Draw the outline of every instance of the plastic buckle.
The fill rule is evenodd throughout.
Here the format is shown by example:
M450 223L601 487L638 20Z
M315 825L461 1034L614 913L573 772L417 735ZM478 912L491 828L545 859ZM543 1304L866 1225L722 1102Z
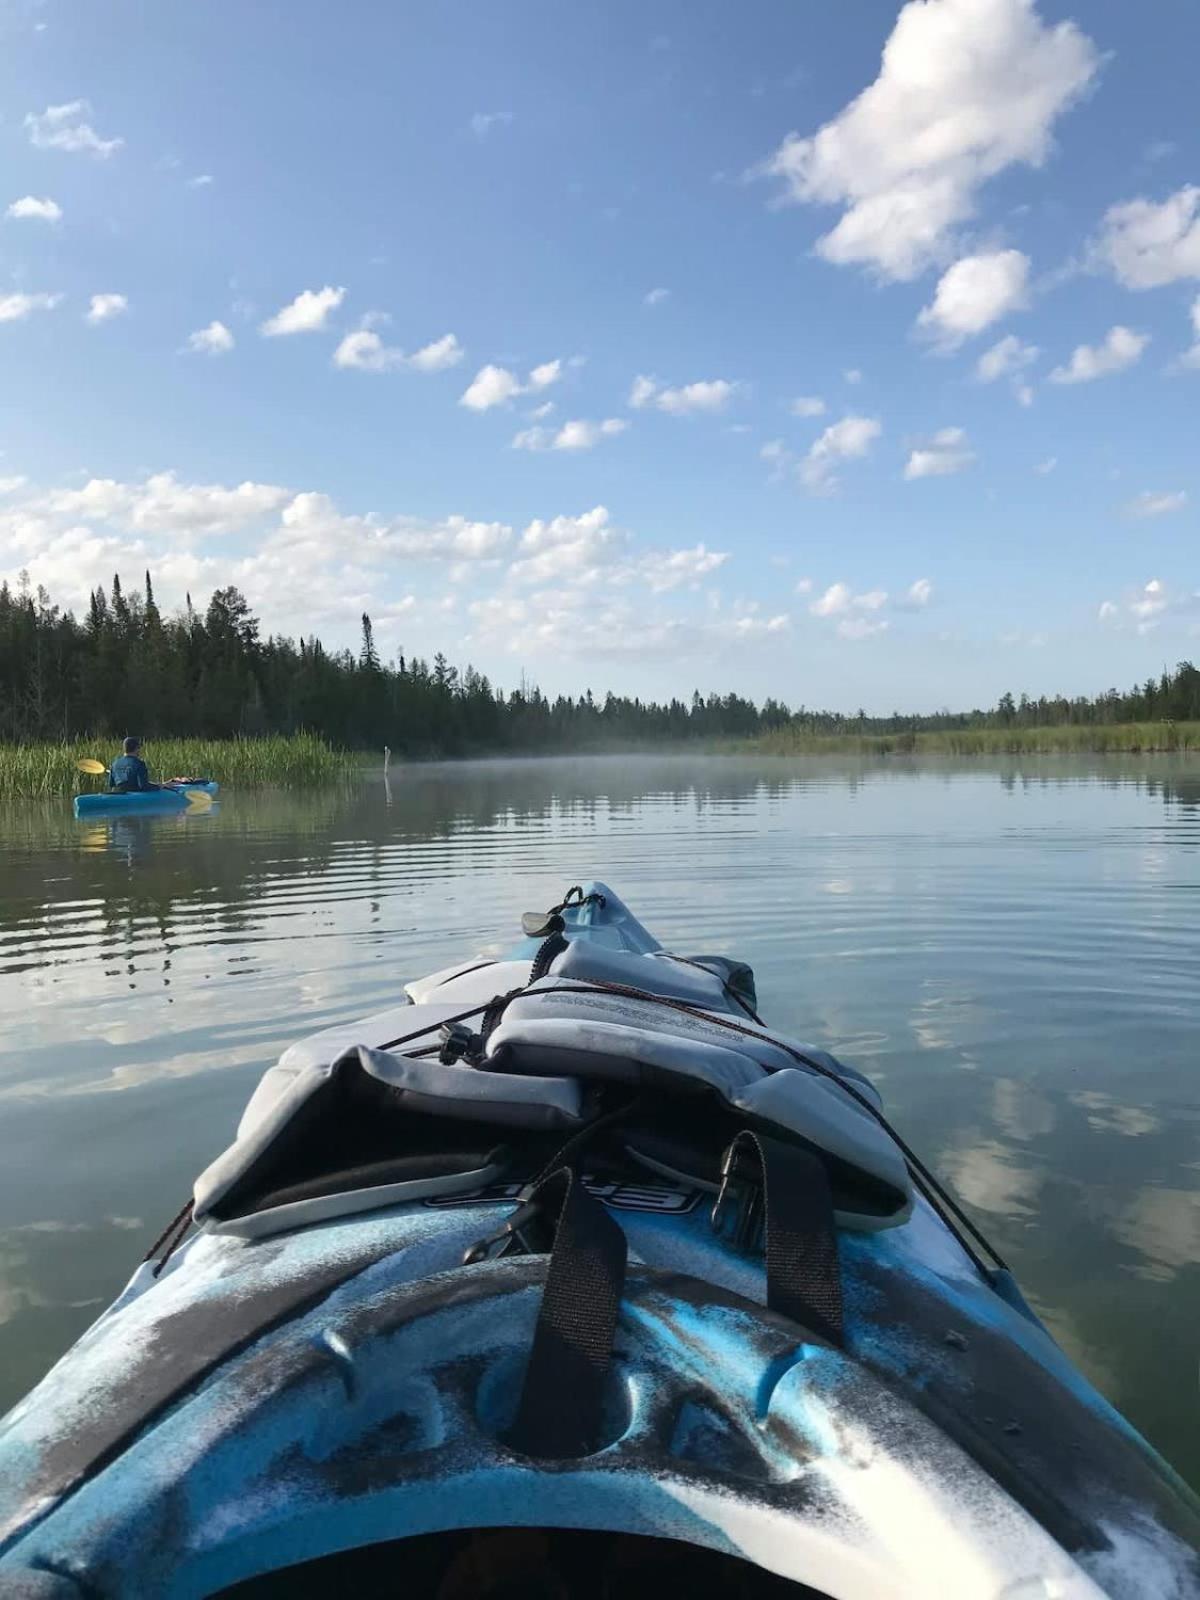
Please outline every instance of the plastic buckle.
M465 1023L443 1024L440 1031L442 1042L438 1057L441 1064L453 1064L463 1059L473 1061L481 1054L483 1041L480 1036L472 1031Z
M541 1215L542 1209L539 1200L531 1199L518 1206L498 1229L482 1238L464 1252L463 1265L471 1265L501 1257L519 1251L526 1254L542 1253L537 1244L527 1237L528 1226Z
M763 1248L765 1215L761 1166L753 1146L740 1146L736 1140L726 1151L722 1162L721 1183L711 1214L712 1229L721 1239L735 1249L744 1253L755 1253Z

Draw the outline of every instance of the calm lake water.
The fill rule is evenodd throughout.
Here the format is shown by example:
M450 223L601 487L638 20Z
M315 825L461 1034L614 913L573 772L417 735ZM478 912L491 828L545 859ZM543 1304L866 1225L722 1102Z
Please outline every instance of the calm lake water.
M402 981L515 937L521 910L545 907L582 876L606 878L659 936L679 950L733 953L753 963L766 1019L855 1063L876 1078L897 1125L954 1187L1015 1267L1029 1296L1076 1361L1193 1482L1200 1483L1197 1374L1200 1273L1200 763L1050 760L934 766L606 758L414 768L342 793L231 796L213 815L74 823L64 802L0 808L0 1412L33 1382L102 1308L188 1193L194 1173L226 1143L257 1075L297 1036L397 1001Z

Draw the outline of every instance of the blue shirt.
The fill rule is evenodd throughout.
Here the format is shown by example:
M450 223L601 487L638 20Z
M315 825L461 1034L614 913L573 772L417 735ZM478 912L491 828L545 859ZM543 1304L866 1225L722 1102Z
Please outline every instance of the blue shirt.
M127 792L142 792L156 787L150 783L148 769L144 761L136 755L123 755L112 763L110 770L110 788Z

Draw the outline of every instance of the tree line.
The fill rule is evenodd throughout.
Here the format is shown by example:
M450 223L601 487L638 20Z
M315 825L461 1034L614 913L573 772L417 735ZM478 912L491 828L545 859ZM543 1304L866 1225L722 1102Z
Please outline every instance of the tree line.
M328 650L318 638L262 637L258 620L236 586L219 587L202 610L191 604L169 617L159 611L149 571L141 587L128 590L116 576L109 591L97 586L82 619L56 606L42 587L0 585L0 743L66 739L80 734L223 737L309 730L347 748L382 748L413 755L566 750L743 738L789 728L797 732L879 734L985 727L1025 727L1200 719L1200 671L1188 661L1125 692L1112 688L1094 697L1002 697L994 708L918 715L870 716L815 710L770 698L759 705L734 693L657 702L615 694L548 697L528 684L505 692L469 665L460 671L439 652L431 662L399 652L391 662L380 659L369 615L363 615L360 649Z

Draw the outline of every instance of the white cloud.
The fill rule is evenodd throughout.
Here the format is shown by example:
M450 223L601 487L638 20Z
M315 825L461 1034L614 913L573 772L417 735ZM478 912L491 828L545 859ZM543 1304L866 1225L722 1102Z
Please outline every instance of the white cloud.
M885 633L891 624L882 613L889 607L889 594L880 587L857 594L845 582L836 582L829 587L807 607L811 614L821 619L834 621L836 636L849 641L858 641ZM899 611L915 611L925 609L933 599L933 584L928 578L919 578L912 583L903 595L890 601L890 608ZM812 590L811 580L802 580L797 586L797 592L807 594Z
M64 297L60 294L13 292L8 294L0 294L0 323L24 320L34 311L54 309Z
M649 307L654 307L663 303L670 297L671 291L664 287L656 287L647 292L643 299L643 304Z
M193 352L214 355L226 353L235 347L235 338L227 326L218 320L213 320L209 325L190 334L188 340L188 349Z
M812 445L800 467L800 476L803 483L814 492L829 493L837 486L836 470L840 462L864 457L882 432L882 424L876 419L850 415L829 426Z
M889 600L885 589L870 589L864 594L855 595L849 584L830 584L829 589L807 607L811 614L827 620L837 618L837 638L869 638L873 634L885 634L889 622L879 614ZM806 578L797 587L799 594L808 594L812 584Z
M827 588L821 596L810 604L809 609L811 614L820 618L829 618L857 611L876 612L882 609L888 598L886 591L877 589L856 595L845 582L836 582Z
M670 415L681 416L722 412L740 385L724 379L701 380L676 388L660 387L656 379L639 374L634 380L627 403L633 408L641 409L652 406Z
M918 326L936 340L943 349L953 349L965 339L975 336L1006 315L1026 305L1030 260L1022 252L1010 249L963 257L952 265L939 280L932 302L919 313Z
M942 256L953 231L974 214L978 188L1015 163L1040 168L1049 154L1054 123L1087 89L1100 65L1096 48L1072 21L1045 26L1031 0L911 0L902 9L884 49L878 78L837 116L809 138L790 133L762 170L783 180L789 201L844 206L842 218L818 243L817 252L832 262L868 264L890 279L911 279Z
M481 412L506 403L516 396L525 392L524 387L514 373L504 368L489 364L482 367L458 402L469 409Z
M709 550L702 542L693 547L650 553L642 557L636 566L636 575L645 582L653 593L662 593L693 585L718 570L729 558L728 553Z
M530 410L527 414L531 420L537 421L542 420L551 415L557 409L554 401L545 401Z
M629 407L637 409L642 409L651 404L657 391L657 384L654 378L643 375L637 375L633 382L628 401Z
M1183 510L1189 501L1187 491L1164 492L1144 491L1127 504L1125 510L1128 515L1138 519L1153 518Z
M373 516L342 515L328 496L314 491L297 494L283 509L275 548L291 557L312 548L320 551L324 560L337 551L368 565L395 557L458 561L493 561L507 549L513 530L503 523L472 521L456 514L435 522L405 516L388 520Z
M83 525L58 530L44 525L28 543L19 532L6 538L4 529L0 527L0 582L16 573L4 571L6 562L28 573L32 583L45 585L60 605L86 606L88 594L97 583L107 586L115 570L138 572L152 559L157 593L162 601L182 600L184 588L201 586L207 577L220 582L203 561L184 551L181 558L151 550L143 541L98 534Z
M595 581L601 574L601 564L609 562L627 544L627 535L613 526L607 508L598 506L578 516L561 515L548 521L536 519L525 528L519 542L517 557L510 569L510 577L518 583L546 583L569 578L573 581Z
M27 195L12 202L7 208L6 217L16 220L40 220L54 223L62 220L63 212L57 202L48 197L39 199L31 195Z
M1088 382L1125 370L1137 362L1150 341L1150 336L1136 332L1118 324L1111 329L1099 347L1081 345L1076 348L1068 364L1054 369L1049 376L1052 383L1067 385Z
M547 387L558 381L561 375L562 363L560 359L554 359L532 369L529 375L527 388L533 391L538 391Z
M1168 606L1169 600L1165 586L1158 579L1151 579L1137 597L1130 602L1129 608L1134 617L1144 624L1153 622Z
M888 630L889 624L886 619L863 617L853 617L842 620L837 624L836 633L841 638L852 641L858 641L874 635L880 634Z
M1047 476L1053 472L1056 468L1058 463L1058 458L1053 456L1045 459L1035 465L1034 469L1035 473L1041 476Z
M1008 335L980 356L975 369L976 378L982 383L991 383L1005 377L1017 377L1036 361L1041 351L1036 345L1023 343L1017 335Z
M199 174L187 180L187 186L190 188L201 188L211 186L215 181L213 175L209 174Z
M727 563L728 553L709 549L703 542L689 548L634 551L629 533L614 526L606 507L599 506L579 515L561 515L549 520L537 519L524 528L507 578L518 586L568 583L578 595L627 589L660 595L696 587Z
M802 595L807 595L812 592L814 585L813 580L808 577L804 577L797 580L795 587L795 593Z
M508 524L450 516L439 519L345 513L323 492L259 483L191 483L168 471L130 482L96 477L83 485L32 491L17 478L0 484L11 495L0 518L0 582L24 569L50 587L57 603L80 606L94 584L150 568L163 607L231 581L244 590L267 631L320 631L327 642L354 643L362 609L378 624L404 619L409 644L433 649L437 632L420 635L428 617L454 605L497 644L510 640L515 621L524 630L519 649L592 659L613 655L711 658L719 649L770 641L786 631L790 618L748 602L726 602L713 584L731 556L700 541L680 548L645 548L603 508L533 521L517 536ZM472 576L487 584L488 600L468 608L469 597L422 593L417 566L436 563L452 587Z
M321 290L302 290L293 300L260 325L260 333L267 337L283 336L324 330L329 315L341 306L346 292L343 287L324 286Z
M1119 603L1106 600L1099 609L1098 620L1118 627L1132 626L1138 634L1149 634L1164 622L1174 619L1187 620L1194 633L1196 620L1200 615L1200 590L1173 592L1160 579L1152 578L1142 588L1128 592Z
M499 111L495 112L476 112L470 119L470 129L478 138L483 139L491 132L493 128L511 125L514 120L514 114L510 111Z
M86 319L89 323L95 325L112 319L125 313L128 309L128 300L125 295L117 293L98 293L91 296Z
M792 415L802 418L813 418L825 414L827 408L823 399L813 396L799 396L791 401L788 408Z
M758 451L760 459L770 464L771 470L768 482L780 482L795 466L795 455L785 444L781 438L765 442Z
M247 481L234 487L181 483L172 471L151 475L140 484L129 484L107 479L91 479L82 489L62 491L48 498L47 510L60 516L95 520L136 533L225 534L245 528L284 506L292 494L284 487Z
M660 410L678 416L723 411L737 388L736 384L724 379L692 382L679 388L660 390L654 402Z
M460 405L479 413L508 403L514 398L527 393L540 391L557 381L561 375L562 363L558 358L532 369L525 384L511 370L491 364L482 367L459 400Z
M863 374L861 370L856 368L844 369L843 375L844 381L848 384L856 386L862 382Z
M1190 317L1195 337L1195 342L1192 346L1180 359L1180 364L1185 367L1195 369L1200 369L1200 296L1191 306Z
M905 480L911 481L928 477L952 475L966 469L976 461L964 428L950 427L939 431L925 444L912 451L903 473Z
M454 334L448 334L408 356L402 349L385 345L380 335L371 327L365 326L344 336L336 348L333 357L333 364L339 368L378 372L407 367L428 373L449 369L462 360L463 352ZM376 314L370 320L380 320Z
M499 596L473 602L468 608L479 638L514 652L545 654L557 660L569 655L590 663L607 657L633 660L656 657L671 661L693 656L707 660L725 648L771 641L787 631L790 619L786 614L764 616L747 607L700 619L642 610L620 595L598 600L594 588L569 586L543 590L526 599L516 596Z
M403 350L385 346L379 334L370 329L362 328L345 335L334 351L333 364L339 368L365 371L382 372L404 364L405 359Z
M1100 234L1091 246L1089 258L1093 266L1107 269L1127 288L1141 291L1189 278L1200 278L1200 186L1185 186L1160 203L1141 198L1115 205L1105 213Z
M465 352L454 334L449 333L417 350L409 359L409 365L420 371L429 373L447 370L457 365L463 360Z
M356 640L359 614L366 608L377 622L407 614L416 603L407 594L414 562L440 563L450 572L496 568L512 544L513 530L505 524L450 516L437 520L401 516L343 515L326 495L269 484L189 484L168 471L131 484L96 478L83 487L33 492L0 515L0 582L27 567L34 582L45 582L60 604L85 605L89 589L119 570L133 575L150 566L162 605L181 603L185 588L197 592L228 582L236 582L263 613L264 629L308 632L329 624L338 643ZM243 555L208 543L239 533L251 552Z
M566 421L554 437L553 448L562 451L590 450L604 438L616 436L629 426L623 419L609 418L598 422L583 420Z
M519 431L513 438L512 445L514 449L536 452L551 450L570 451L590 450L604 438L624 432L628 424L620 419L613 418L598 422L581 419L567 421L558 429L538 425ZM546 408L538 407L539 412Z
M82 100L48 107L41 114L27 113L23 123L35 148L73 153L87 153L104 160L123 146L122 138L102 139L85 119L91 110L89 102Z

